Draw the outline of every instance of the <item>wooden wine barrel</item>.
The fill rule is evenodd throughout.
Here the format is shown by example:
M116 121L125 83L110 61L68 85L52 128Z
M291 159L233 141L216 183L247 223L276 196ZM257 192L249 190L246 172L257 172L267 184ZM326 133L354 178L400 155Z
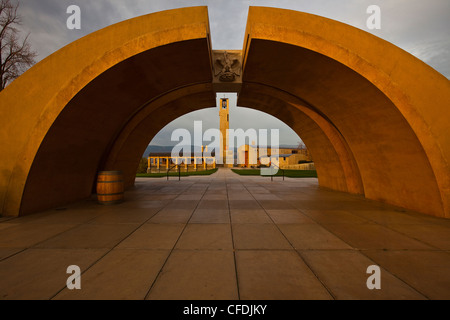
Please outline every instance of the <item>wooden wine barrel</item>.
M123 175L121 171L101 171L98 173L97 186L97 196L99 204L110 205L117 204L123 202L124 196L124 192Z

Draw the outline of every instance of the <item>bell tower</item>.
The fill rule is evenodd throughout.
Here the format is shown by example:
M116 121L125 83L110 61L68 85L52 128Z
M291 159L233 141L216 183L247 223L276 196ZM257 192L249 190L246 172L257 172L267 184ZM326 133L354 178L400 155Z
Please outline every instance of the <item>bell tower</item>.
M229 151L228 128L229 130L229 99L227 98L221 98L220 101L220 108L219 112L220 122L220 130L222 139L221 152L223 159L224 167L228 167L232 166L232 163L228 163L227 158Z

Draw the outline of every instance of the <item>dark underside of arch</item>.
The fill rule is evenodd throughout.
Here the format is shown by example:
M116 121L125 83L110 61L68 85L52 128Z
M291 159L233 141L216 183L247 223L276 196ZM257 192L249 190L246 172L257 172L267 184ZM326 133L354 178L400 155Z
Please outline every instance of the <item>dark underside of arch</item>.
M70 101L50 128L36 155L27 180L22 200L21 215L65 204L91 195L98 171L104 166L115 140L134 115L144 107L151 108L151 101L176 89L195 84L211 83L211 69L209 53L209 45L206 38L179 42L155 48L132 57L114 66L93 80ZM157 132L155 128L161 129L164 122L168 122L181 115L200 107L189 104L182 110L168 108L164 110L154 110L154 128L149 128L148 140ZM211 90L201 98L208 101L209 106L215 106L215 95ZM131 152L142 152L140 145Z

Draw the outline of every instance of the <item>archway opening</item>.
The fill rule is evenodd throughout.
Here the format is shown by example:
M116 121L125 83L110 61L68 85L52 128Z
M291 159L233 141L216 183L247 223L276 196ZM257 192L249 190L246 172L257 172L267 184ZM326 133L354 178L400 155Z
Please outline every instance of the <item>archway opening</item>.
M300 135L314 158L321 186L351 193L362 194L368 198L439 216L446 216L449 209L448 136L441 106L449 102L448 80L410 55L378 38L338 22L307 14L279 9L254 7L250 8L243 50L232 50L228 56L223 50L211 51L207 7L198 7L164 12L126 21L97 32L70 45L37 65L2 92L1 99L15 115L14 119L4 124L4 132L15 139L7 139L4 149L8 151L2 166L1 192L2 212L14 215L30 213L90 196L95 184L96 173L101 170L120 170L124 172L126 188L133 185L137 166L150 139L170 121L191 111L216 105L216 93L220 88L239 93L237 105L263 111L278 118ZM2 110L2 118L11 119L11 112ZM381 58L378 52L384 52L393 59L388 60ZM64 68L68 57L74 57L74 63ZM44 74L57 70L55 77L49 78ZM357 45L364 40L364 49ZM240 69L235 71L235 60Z
M216 108L209 108L192 112L172 121L154 136L142 156L140 170L142 174L146 169L145 165L148 159L147 171L156 171L160 173L162 169L172 167L171 153L175 148L187 151L189 157L193 156L197 149L210 156L212 152L216 162L220 164L223 159L219 159L220 151L227 144L221 136L223 145L219 145L216 138L211 138L211 131L215 129L219 135L221 118L226 117L230 149L233 153L231 167L240 168L259 168L266 163L259 158L271 155L272 160L277 160L277 168L285 170L295 170L307 168L314 172L314 164L311 156L302 140L293 129L275 117L261 111L237 106L237 94L229 93L218 93L216 97L217 101ZM225 115L220 113L220 104L225 98L229 107L229 113ZM182 169L186 171L189 168L199 169L190 158L189 165L183 165ZM186 138L181 138L176 132L180 131L186 134ZM276 137L271 138L272 132Z

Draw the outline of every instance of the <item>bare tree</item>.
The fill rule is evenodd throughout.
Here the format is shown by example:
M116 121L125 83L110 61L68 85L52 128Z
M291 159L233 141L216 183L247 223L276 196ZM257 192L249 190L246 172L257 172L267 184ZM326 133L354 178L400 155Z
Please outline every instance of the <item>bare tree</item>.
M18 13L19 1L15 5L9 0L1 0L0 5L0 53L1 57L0 66L0 92L12 81L34 64L37 53L31 49L31 47L28 41L29 34L21 41L19 31L17 27L21 25L21 19Z
M306 147L305 144L301 141L300 141L297 147L297 149L303 150L307 148Z

